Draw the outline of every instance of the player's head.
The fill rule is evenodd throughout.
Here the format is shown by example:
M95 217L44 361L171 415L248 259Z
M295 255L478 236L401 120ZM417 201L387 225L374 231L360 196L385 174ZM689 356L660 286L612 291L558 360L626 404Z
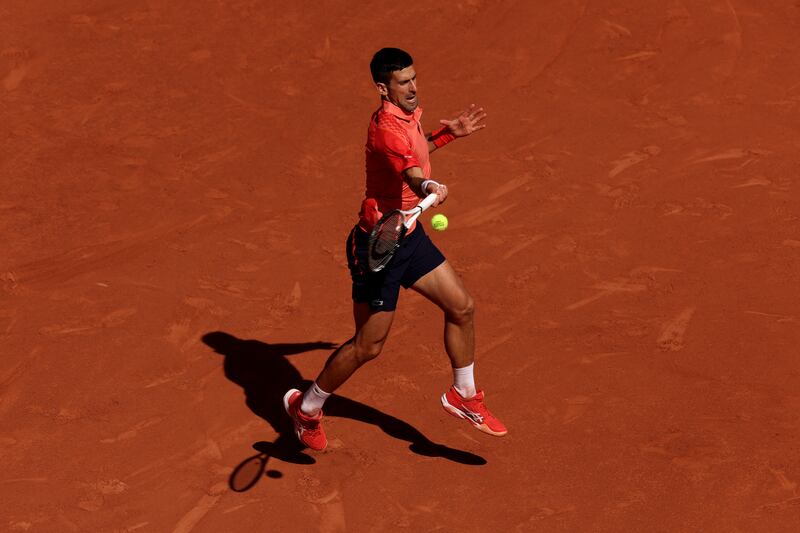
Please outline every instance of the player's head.
M411 55L401 49L393 48L384 48L375 53L370 64L370 70L377 89L382 99L388 100L408 113L412 113L418 106L416 75Z

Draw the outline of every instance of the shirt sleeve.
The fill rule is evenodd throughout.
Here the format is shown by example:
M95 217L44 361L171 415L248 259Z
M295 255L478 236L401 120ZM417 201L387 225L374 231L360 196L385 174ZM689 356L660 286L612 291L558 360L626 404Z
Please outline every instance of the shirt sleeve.
M414 153L409 139L400 133L389 130L379 130L380 144L384 155L388 164L396 173L400 174L409 168L415 167L422 167L417 157Z

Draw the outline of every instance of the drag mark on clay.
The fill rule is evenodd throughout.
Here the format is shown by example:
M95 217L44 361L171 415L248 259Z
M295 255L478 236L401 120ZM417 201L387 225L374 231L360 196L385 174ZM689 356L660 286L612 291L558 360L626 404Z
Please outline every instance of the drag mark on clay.
M515 207L516 203L501 203L497 202L469 211L463 215L463 221L460 226L467 228L481 225L494 220L504 213Z
M227 484L223 482L214 485L209 489L208 494L203 495L196 505L183 516L173 530L173 533L187 533L191 531L213 507L215 507L222 495L227 490Z
M745 313L754 315L777 319L775 320L779 323L791 322L795 322L798 320L795 316L775 314L771 313L767 313L756 311L745 311Z
M581 364L591 364L595 362L609 357L613 357L619 355L624 355L629 352L622 351L618 352L605 352L586 355L581 358Z
M792 492L796 494L797 482L788 479L785 472L786 471L769 468L770 472L775 476L781 487L784 490Z
M207 438L204 446L185 461L189 464L199 465L214 461L218 461L222 459L222 453L218 442L210 438Z
M743 188L757 186L770 186L773 184L770 180L763 177L755 177L749 179L745 181L740 184L731 186L731 188Z
M644 147L640 150L635 151L625 154L619 159L611 162L613 168L609 171L608 176L613 178L624 171L633 166L643 162L661 153L661 149L659 146L652 145Z
M9 92L17 89L24 79L39 71L43 63L43 58L34 58L29 49L12 48L5 49L0 52L0 56L8 60L11 65L10 71L3 77L2 82L3 87Z
M511 339L515 335L512 333L508 333L501 336L491 341L484 346L483 345L482 351L486 353L490 352L499 346Z
M670 203L664 204L662 208L663 212L663 216L693 216L697 217L708 216L712 216L720 220L724 220L730 217L734 212L733 208L725 204L708 201L699 197L684 205Z
M17 88L28 72L28 65L21 65L11 69L3 80L3 85L7 91L11 91Z
M476 445L481 445L481 441L477 440L472 434L473 429L472 431L471 429L469 433L460 428L457 431L461 438L462 438L471 442Z
M137 424L131 429L121 433L115 437L103 439L99 442L106 444L114 443L122 440L126 440L137 436L140 430L150 427L159 423L165 418L163 417L153 417Z
M280 113L273 109L266 108L245 100L231 93L225 92L225 96L238 103L247 111L258 115L263 118L271 119Z
M763 505L758 508L759 511L772 511L780 509L784 509L790 505L800 505L800 496L796 496L777 502Z
M88 324L76 321L72 321L65 324L52 324L48 326L44 326L39 329L39 333L50 335L67 335L77 333L89 332L104 328L109 328L119 326L125 323L129 317L137 313L136 308L130 307L126 307L112 312L102 318L93 320Z
M239 510L246 507L251 504L260 502L262 500L257 498L252 498L225 510L220 513L223 514L228 514Z
M302 292L301 288L300 283L296 281L290 294L286 296L285 302L286 306L291 309L296 309L300 307L300 303L302 298Z
M170 372L155 379L156 380L151 381L143 386L144 389L152 388L172 381L176 378L186 374L187 368L182 369L174 372Z
M178 350L183 353L198 343L198 339L200 338L202 331L192 331L190 319L183 319L172 324L167 328L166 340Z
M76 277L97 271L111 268L130 261L146 253L151 244L165 240L169 235L187 231L201 223L207 217L203 215L190 221L169 227L162 225L153 229L127 235L102 242L78 247L59 254L16 267L14 280L15 286L43 287L61 284Z
M50 479L43 477L38 477L34 478L17 478L4 480L0 480L0 484L7 484L24 482L31 483L41 483L48 482Z
M602 21L606 27L606 32L610 37L617 38L624 36L630 37L632 35L630 30L626 27L614 22L605 19Z
M4 291L13 294L19 285L17 279L17 275L11 271L0 274L0 282L2 282L1 286Z
M340 490L336 488L330 488L330 492L326 491L330 484L320 479L307 470L302 475L298 482L298 486L304 500L311 504L314 512L319 516L318 529L319 533L341 533L346 532L345 513Z
M518 146L511 151L511 156L504 153L500 155L504 159L514 160L522 156L525 152L529 152L544 142L553 138L553 135L546 135L546 136L527 143L524 143ZM469 161L494 161L496 158L483 158L469 157Z
M21 396L23 391L23 384L21 378L27 375L27 371L31 365L30 360L36 358L42 349L35 347L31 351L28 357L20 361L1 375L0 376L0 418L4 417Z
M784 509L790 506L800 504L800 495L798 495L797 486L798 486L797 482L789 479L784 471L771 468L769 468L770 472L774 475L781 489L792 494L791 496L781 501L765 504L758 507L757 512L766 511L772 511Z
M656 342L657 346L663 351L678 351L684 348L684 337L690 321L696 309L695 307L688 307L664 325L662 332Z
M635 276L643 274L650 276L650 275L661 272L669 272L678 273L683 271L679 269L669 268L654 266L645 265L638 267L634 268L630 273L631 276Z
M575 506L570 505L562 508L542 507L538 507L534 508L534 512L530 517L527 522L524 522L517 525L516 529L518 532L529 531L531 530L531 523L547 519L551 517L573 512L577 509Z
M238 146L231 146L212 153L208 153L200 157L200 160L206 163L215 163L217 162L231 159L235 157L238 150ZM213 199L223 199L228 197L228 194L211 188L212 194L221 194L221 196L209 196Z
M580 11L577 15L568 31L559 45L557 50L554 55L550 58L548 62L543 65L540 70L531 77L529 83L533 83L537 81L559 61L567 50L574 37L579 34L578 29L579 24L583 20L586 13L589 1L585 0L581 6Z
M128 490L128 485L117 479L112 479L108 480L102 480L92 483L81 483L82 488L89 492L77 502L77 507L85 511L94 512L100 510L104 505L106 500L105 496L120 494Z
M319 515L320 520L319 529L319 533L342 533L346 532L345 512L340 493L338 490L333 490L331 493L321 498L315 499L310 501L314 507L315 512Z
M513 178L494 190L489 196L489 200L494 200L519 188L531 181L531 177L527 175L522 177Z
M412 524L419 523L429 524L428 531L435 531L445 529L441 526L435 527L430 527L431 521L439 515L439 502L435 501L427 505L414 505L410 507L406 505L398 499L394 499L393 503L396 509L392 509L391 513L386 513L387 522L380 525L377 529L384 530L397 530L399 527L404 529L408 528L415 529Z
M688 164L691 165L708 162L733 159L739 159L747 157L768 155L771 152L763 150L736 148L732 148L713 155L703 157L689 161Z
M632 54L621 57L616 59L616 61L637 60L647 59L654 56L659 53L656 51L652 51L646 50L648 51L642 51Z
M519 244L504 254L503 259L506 260L510 258L534 243L544 239L547 236L543 234L538 234L534 236L527 239L527 237Z
M566 425L581 417L585 412L590 404L592 403L592 399L586 396L577 396L566 399L567 407L561 422Z
M734 24L734 31L723 36L724 41L727 43L732 44L738 54L742 46L742 29L738 14L729 0L726 0L726 4Z
M636 284L630 283L626 280L619 280L612 282L602 282L591 287L600 291L600 292L569 305L564 309L569 310L573 310L584 306L597 300L610 295L621 292L626 292L631 293L644 291L647 287L643 284Z

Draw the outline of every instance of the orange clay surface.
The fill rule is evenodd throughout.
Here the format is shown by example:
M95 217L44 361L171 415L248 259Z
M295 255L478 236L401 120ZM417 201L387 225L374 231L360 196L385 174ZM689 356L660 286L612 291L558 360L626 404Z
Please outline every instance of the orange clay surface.
M790 532L800 524L800 197L797 154L800 149L800 5L788 0L461 2L51 1L0 2L0 531L263 531L491 531ZM442 314L418 295L404 291L386 351L347 382L325 408L330 447L320 454L296 449L280 400L286 389L313 381L334 346L352 336L350 288L343 246L363 194L363 150L369 116L379 103L367 69L372 53L383 45L404 47L414 54L427 130L473 101L488 111L487 128L432 155L433 177L450 185L451 198L437 210L450 218L449 230L431 235L463 278L477 304L478 384L511 431L505 439L487 436L443 412L438 399L452 381L441 340Z

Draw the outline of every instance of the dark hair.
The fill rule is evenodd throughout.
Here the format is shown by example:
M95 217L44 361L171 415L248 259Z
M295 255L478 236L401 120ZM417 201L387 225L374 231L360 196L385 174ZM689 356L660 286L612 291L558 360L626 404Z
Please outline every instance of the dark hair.
M387 83L390 81L392 72L405 69L413 64L413 60L410 54L398 48L384 48L375 53L370 63L370 69L372 77L375 83Z

